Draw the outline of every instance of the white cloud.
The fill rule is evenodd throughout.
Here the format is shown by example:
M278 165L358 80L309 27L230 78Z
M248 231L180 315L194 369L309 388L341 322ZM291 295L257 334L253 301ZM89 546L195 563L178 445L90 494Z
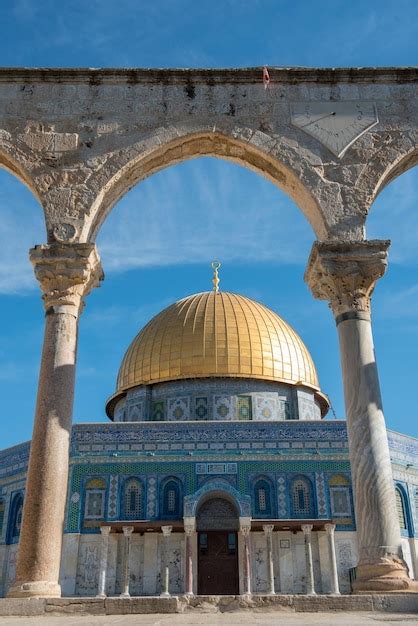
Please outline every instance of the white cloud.
M310 227L295 205L270 183L253 173L238 166L212 159L199 159L170 168L141 183L122 200L109 217L98 237L98 244L105 271L121 271L137 267L161 266L174 264L206 262L217 257L224 262L238 261L286 263L306 263L307 253L314 237Z

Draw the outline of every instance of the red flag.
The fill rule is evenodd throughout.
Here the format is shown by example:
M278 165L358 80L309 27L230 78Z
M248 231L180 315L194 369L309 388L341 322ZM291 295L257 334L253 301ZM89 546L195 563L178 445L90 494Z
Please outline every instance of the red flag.
M264 66L263 69L263 81L264 87L266 90L270 82L270 78L268 70L266 66Z

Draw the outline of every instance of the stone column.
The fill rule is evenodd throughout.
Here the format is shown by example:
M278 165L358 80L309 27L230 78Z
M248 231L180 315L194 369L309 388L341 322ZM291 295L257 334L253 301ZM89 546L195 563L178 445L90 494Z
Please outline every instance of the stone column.
M306 594L311 595L315 595L314 581L313 560L312 556L311 533L313 526L312 524L303 524L301 528L304 535L305 547L306 573Z
M106 586L107 566L108 556L109 536L111 528L110 526L101 526L100 530L102 537L100 551L99 573L98 590L97 597L103 598L106 597Z
M251 595L251 570L250 547L250 539L251 525L247 525L240 524L240 531L243 537L243 562L242 566L243 576L243 595Z
M267 574L268 584L267 595L274 595L275 593L274 567L273 553L272 534L273 536L274 525L269 524L267 525L263 525L263 530L265 534L266 538L267 550Z
M26 491L15 581L8 593L8 597L60 597L59 574L67 488L69 446L71 431L77 344L78 318L83 306L83 299L103 277L98 255L94 244L52 244L37 246L30 251L30 260L34 266L35 274L41 286L46 313L43 350L40 369L37 400L26 487Z
M134 529L132 526L123 526L123 532L124 536L123 549L122 574L122 592L119 597L130 597L129 587L130 585L130 549L131 539L132 533Z
M373 342L370 313L370 299L376 282L385 272L387 265L387 252L390 242L378 240L346 243L316 242L312 249L305 277L315 298L327 300L334 314L339 335L352 478L354 491L359 560L357 567L357 577L353 587L355 591L388 591L417 589L418 585L408 577L407 567L401 556L401 537L397 518L394 487Z
M331 582L331 594L340 594L338 575L336 555L335 546L335 524L327 523L325 526L326 534L327 534L331 568L331 574L330 578Z
M161 562L161 569L162 591L160 595L163 597L170 597L169 586L169 558L170 538L172 530L172 526L162 526L163 540L163 552Z
M193 522L184 526L185 536L186 534L185 559L185 568L186 574L185 595L193 596L193 570L194 572L193 563L193 558L192 539L195 533L195 523Z

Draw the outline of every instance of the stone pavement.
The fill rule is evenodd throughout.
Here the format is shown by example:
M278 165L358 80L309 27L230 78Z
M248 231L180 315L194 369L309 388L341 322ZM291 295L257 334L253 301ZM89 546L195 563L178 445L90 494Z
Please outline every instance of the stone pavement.
M243 612L207 614L203 613L165 615L161 614L149 615L83 616L79 615L57 616L17 617L6 617L0 618L0 625L9 626L109 626L228 626L326 626L394 626L418 624L418 614L400 614L352 613L347 612L335 613L288 613L247 611Z

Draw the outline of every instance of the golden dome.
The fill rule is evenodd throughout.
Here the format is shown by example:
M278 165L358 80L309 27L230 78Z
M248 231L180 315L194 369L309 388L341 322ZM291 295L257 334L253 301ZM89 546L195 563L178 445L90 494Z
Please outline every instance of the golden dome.
M191 378L228 377L266 380L306 386L314 389L322 406L328 408L328 402L320 392L316 369L307 348L292 327L274 312L263 305L243 296L230 293L209 291L187 297L171 305L154 317L137 335L126 352L119 371L116 394L108 401L113 402L127 390L137 386Z

